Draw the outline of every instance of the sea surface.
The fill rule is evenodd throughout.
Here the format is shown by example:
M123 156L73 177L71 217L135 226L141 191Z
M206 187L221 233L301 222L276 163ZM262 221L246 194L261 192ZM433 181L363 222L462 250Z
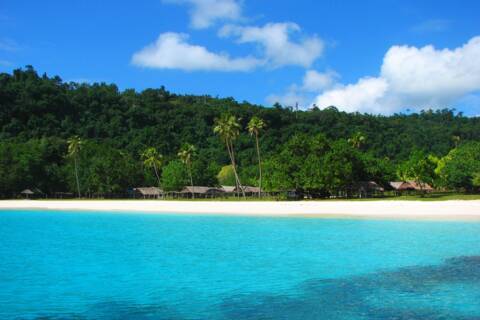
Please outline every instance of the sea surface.
M171 215L16 210L0 212L0 319L350 319L480 319L480 222L456 222L326 219L308 218Z

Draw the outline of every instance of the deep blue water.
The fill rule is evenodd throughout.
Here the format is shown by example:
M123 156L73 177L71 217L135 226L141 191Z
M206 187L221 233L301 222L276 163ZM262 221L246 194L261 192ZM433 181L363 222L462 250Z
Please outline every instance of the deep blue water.
M78 213L39 211L0 211L0 319L295 319L480 319L480 222L397 221L290 218Z

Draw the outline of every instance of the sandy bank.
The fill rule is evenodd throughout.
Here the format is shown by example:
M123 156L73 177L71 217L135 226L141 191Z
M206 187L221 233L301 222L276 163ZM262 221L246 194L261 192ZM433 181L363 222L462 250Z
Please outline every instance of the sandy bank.
M453 219L480 219L480 201L440 201L436 202L418 201L327 201L273 202L232 202L210 201L158 201L140 200L136 201L130 200L125 201L119 200L81 200L53 201L43 200L39 201L31 200L5 200L0 202L0 209L39 209L72 210L117 211L156 213L221 214L244 215L308 216L344 216L396 218L430 218Z

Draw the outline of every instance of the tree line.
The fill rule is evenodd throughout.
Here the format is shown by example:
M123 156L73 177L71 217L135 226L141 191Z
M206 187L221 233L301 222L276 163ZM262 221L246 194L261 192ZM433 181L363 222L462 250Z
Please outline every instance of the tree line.
M187 185L258 185L265 191L295 189L323 197L346 190L356 182L373 180L381 184L397 180L412 180L442 188L475 192L480 187L480 121L478 117L467 117L451 109L385 116L341 112L334 107L301 111L277 104L270 109L228 98L171 94L164 87L137 92L131 89L120 91L115 85L66 83L58 77L40 76L31 66L0 75L0 196L10 198L23 189L36 187L45 192L100 193L123 193L131 187L161 185L166 190L178 190Z

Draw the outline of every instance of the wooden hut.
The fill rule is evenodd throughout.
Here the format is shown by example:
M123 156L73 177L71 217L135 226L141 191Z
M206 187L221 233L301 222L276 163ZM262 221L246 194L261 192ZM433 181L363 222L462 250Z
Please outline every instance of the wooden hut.
M143 197L144 199L151 198L149 199L155 198L153 199L160 198L161 195L163 195L163 191L160 188L156 187L139 187L133 189L135 193L136 197Z
M26 189L20 192L21 195L26 199L30 199L43 197L45 195L41 190L37 188L32 188L34 189Z
M185 196L190 196L195 195L196 198L207 198L214 197L225 192L222 188L209 187L203 186L187 186L179 193Z
M259 187L249 186L242 186L244 192L246 196L254 196L259 194L260 190L260 188ZM235 192L241 193L241 190L239 188L235 187L234 189L234 193Z
M408 183L415 189L413 190L424 192L430 192L434 191L433 187L426 183L418 183L414 181L408 181Z
M236 192L235 189L236 191L236 187L234 186L221 186L221 189L226 193L232 193Z
M360 181L353 184L352 189L351 191L357 194L359 198L369 197L382 194L385 191L383 187L378 184L374 181Z
M397 181L395 182L390 182L389 184L392 189L396 192L413 191L416 189L408 182L406 181Z

